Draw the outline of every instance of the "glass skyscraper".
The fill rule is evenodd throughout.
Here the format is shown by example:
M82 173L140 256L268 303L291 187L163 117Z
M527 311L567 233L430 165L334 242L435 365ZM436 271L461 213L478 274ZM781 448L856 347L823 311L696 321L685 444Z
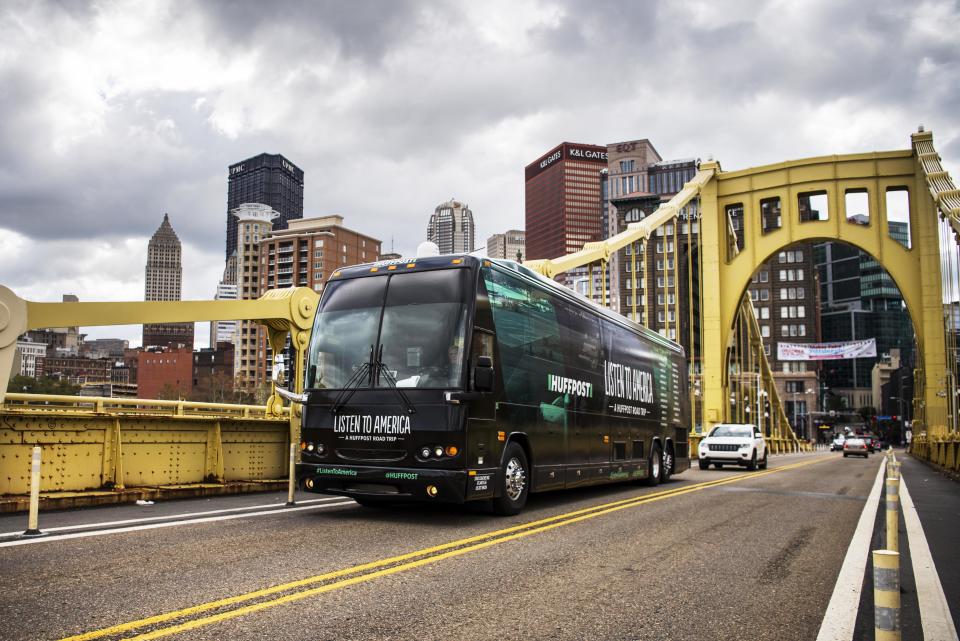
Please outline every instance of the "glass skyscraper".
M226 248L225 255L227 260L237 248L237 218L229 214L243 204L254 203L266 205L280 214L273 222L273 230L287 229L287 220L303 218L303 200L304 172L282 155L264 153L234 164L229 167L226 231Z

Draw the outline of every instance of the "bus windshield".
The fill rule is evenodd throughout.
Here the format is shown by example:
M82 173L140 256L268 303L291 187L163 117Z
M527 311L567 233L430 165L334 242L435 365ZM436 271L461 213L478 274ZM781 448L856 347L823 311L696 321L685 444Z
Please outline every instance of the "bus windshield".
M309 353L307 387L315 389L341 389L348 386L361 388L390 386L389 378L395 379L397 387L438 388L462 387L466 314L465 295L469 271L464 269L443 270L394 274L388 277L368 277L331 282L325 291L314 325ZM383 368L392 376L375 376L376 368L370 366L379 356Z

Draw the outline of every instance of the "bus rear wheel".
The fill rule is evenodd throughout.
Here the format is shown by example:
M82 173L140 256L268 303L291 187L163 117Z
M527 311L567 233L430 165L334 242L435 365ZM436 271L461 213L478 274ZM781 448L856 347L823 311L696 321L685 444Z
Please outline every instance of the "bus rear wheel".
M675 465L674 451L672 443L668 442L662 456L662 464L661 481L665 483L671 479Z
M660 446L655 444L651 449L650 457L648 463L648 475L646 481L646 485L651 486L657 486L660 482L663 469L662 465L663 461Z
M525 506L529 493L528 464L526 455L522 447L512 440L507 446L504 453L500 474L500 496L493 499L493 510L495 514L508 516L518 514Z

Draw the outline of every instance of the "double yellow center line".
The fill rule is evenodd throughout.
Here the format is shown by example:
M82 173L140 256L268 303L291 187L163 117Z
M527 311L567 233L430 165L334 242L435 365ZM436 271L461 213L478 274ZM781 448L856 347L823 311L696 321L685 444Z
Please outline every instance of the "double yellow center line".
M458 540L440 545L275 586L65 638L60 641L87 641L106 638L121 638L130 641L145 641L195 629L347 587L416 568L571 524L630 508L723 485L811 465L833 459L824 457L783 466L765 471L742 474L711 481L656 492L586 508ZM134 630L144 630L132 638L121 635Z

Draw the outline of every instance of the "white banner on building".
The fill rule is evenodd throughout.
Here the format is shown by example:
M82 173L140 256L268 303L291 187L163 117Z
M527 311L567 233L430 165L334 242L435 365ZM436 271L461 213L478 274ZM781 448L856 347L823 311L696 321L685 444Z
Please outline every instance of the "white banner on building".
M779 361L809 361L832 360L877 357L875 338L865 340L830 343L791 343L777 342L777 355Z

